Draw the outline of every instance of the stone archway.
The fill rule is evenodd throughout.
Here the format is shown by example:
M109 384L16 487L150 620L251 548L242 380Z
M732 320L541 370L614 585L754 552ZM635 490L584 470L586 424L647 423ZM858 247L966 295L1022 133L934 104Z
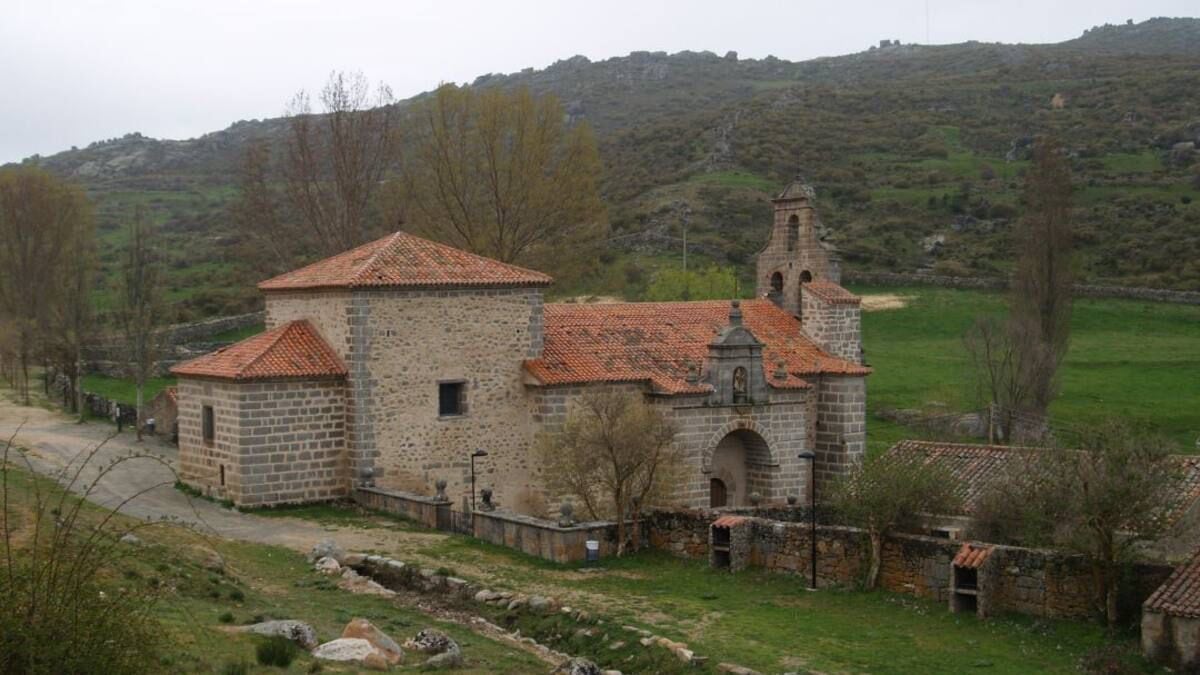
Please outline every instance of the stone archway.
M749 494L756 492L765 497L769 495L770 481L768 468L772 465L770 448L764 437L751 429L734 429L721 438L712 451L709 465L710 487L710 504L734 507L750 505Z

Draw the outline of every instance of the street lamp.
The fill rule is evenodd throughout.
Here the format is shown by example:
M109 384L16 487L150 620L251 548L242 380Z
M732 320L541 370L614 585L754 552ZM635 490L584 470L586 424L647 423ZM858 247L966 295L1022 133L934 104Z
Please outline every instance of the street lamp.
M476 488L475 459L485 457L489 454L487 451L480 449L476 449L470 456L471 486L471 508L473 513L476 509Z
M817 566L816 525L815 509L816 505L815 494L816 487L815 480L815 453L811 451L806 451L799 454L798 458L809 462L810 494L810 560L811 564L810 581L810 590L817 590Z

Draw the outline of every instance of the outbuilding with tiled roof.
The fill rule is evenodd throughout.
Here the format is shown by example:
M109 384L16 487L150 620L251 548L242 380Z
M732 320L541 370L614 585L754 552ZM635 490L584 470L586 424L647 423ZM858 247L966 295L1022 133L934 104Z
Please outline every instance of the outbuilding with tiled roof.
M1168 664L1182 672L1200 672L1200 549L1191 558L1176 568L1167 581L1152 594L1143 605L1141 636L1143 651L1147 658Z

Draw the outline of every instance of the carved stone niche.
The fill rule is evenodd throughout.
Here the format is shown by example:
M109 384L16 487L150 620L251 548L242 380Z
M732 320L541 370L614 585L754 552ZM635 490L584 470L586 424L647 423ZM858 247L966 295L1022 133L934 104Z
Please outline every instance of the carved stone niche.
M728 326L721 331L709 345L706 367L706 381L713 386L714 390L709 402L714 405L726 405L745 406L766 403L769 397L768 388L762 365L763 345L744 324L739 301L735 300L731 303Z

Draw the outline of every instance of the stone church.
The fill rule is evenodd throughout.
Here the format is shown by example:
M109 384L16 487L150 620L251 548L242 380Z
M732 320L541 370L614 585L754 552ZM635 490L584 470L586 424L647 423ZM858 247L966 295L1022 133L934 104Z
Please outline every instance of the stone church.
M358 485L428 493L437 478L449 482L447 493L458 503L470 496L470 455L480 449L489 453L476 461L479 487L491 487L501 506L530 514L546 509L536 452L537 435L561 427L581 393L594 386L635 389L678 424L676 442L687 458L687 474L674 493L681 506L745 506L755 493L765 502L807 498L811 468L818 486L863 457L865 436L865 379L871 370L862 363L859 299L840 286L837 260L820 241L812 188L797 180L773 200L774 220L769 241L757 260L755 300L594 304L543 303L550 277L400 232L258 284L266 305L266 332L177 366L180 472L187 484L240 505L254 506L344 498ZM814 451L813 467L797 455Z

